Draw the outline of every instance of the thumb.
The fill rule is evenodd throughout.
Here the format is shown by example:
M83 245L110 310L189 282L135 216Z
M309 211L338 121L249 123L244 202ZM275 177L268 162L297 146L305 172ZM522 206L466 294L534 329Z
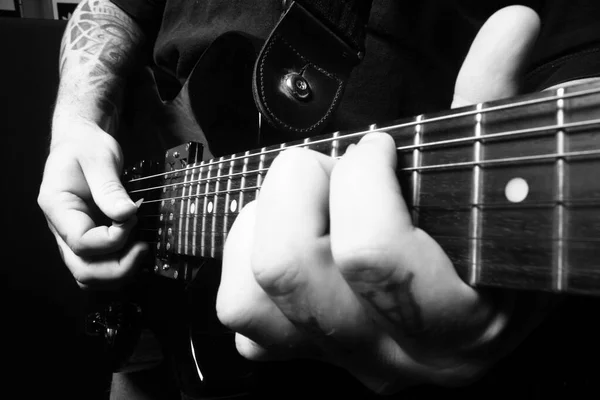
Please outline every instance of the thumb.
M87 166L87 171L84 171L94 201L103 213L113 221L124 222L133 216L137 210L137 206L130 198L120 180L120 176L119 169L115 162L98 162Z
M520 73L535 42L540 28L540 21L538 15L531 9L524 6L509 6L498 11L487 20L478 33L459 72L455 86L454 96L452 107L454 108L516 95L519 90Z

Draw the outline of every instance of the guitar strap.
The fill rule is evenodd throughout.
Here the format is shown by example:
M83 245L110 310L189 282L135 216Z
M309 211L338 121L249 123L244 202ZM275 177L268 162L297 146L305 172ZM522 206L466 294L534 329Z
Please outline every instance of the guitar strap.
M263 118L276 130L291 134L295 137L304 137L316 135L323 130L339 104L348 79L353 69L362 60L365 50L366 28L373 0L297 0L290 2L260 50L254 67L253 80L253 94L255 102Z

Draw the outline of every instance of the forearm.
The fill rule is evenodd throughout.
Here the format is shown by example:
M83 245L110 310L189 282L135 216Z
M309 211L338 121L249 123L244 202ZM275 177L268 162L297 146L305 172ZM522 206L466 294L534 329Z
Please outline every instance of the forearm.
M59 66L60 81L53 121L53 139L69 129L55 129L75 118L82 118L96 124L109 133L114 133L117 125L120 106L126 79L134 67L143 44L144 36L138 24L118 7L108 0L84 0L79 5L69 21L62 39Z

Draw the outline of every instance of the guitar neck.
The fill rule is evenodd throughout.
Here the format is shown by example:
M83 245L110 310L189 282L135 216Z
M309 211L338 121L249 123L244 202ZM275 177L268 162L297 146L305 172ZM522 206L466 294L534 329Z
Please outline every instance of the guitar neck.
M600 183L594 174L600 155L600 136L596 133L600 122L600 84L586 84L407 119L385 126L372 125L367 130L335 133L204 161L192 160L186 165L168 162L166 172L133 180L137 188L132 194L146 199L140 211L158 206L158 220L152 232L159 260L163 260L156 270L167 271L169 255L221 258L227 234L242 207L257 198L264 178L274 158L285 149L303 147L336 157L343 155L347 147L371 131L385 131L395 139L398 151L398 175L414 224L433 236L448 254L463 279L471 285L600 295L600 274L596 266L595 249L600 243Z

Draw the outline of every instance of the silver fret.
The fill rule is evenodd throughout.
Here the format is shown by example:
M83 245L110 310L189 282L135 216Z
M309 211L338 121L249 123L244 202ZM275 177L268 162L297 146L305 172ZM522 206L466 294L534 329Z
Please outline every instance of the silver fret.
M231 186L231 176L233 172L235 163L235 155L231 155L230 166L227 181L227 191L225 199L224 215L223 220L223 241L227 237L228 231L227 231L229 211L231 210L231 206L230 202L231 202L230 196Z
M566 278L564 261L565 259L564 244L563 240L565 236L566 210L564 205L565 195L565 174L566 166L565 161L561 156L565 154L565 130L558 130L556 134L556 152L558 157L556 161L556 179L557 185L555 213L555 230L554 253L553 261L554 261L553 287L558 291L563 291L566 287ZM564 121L564 88L559 88L556 92L558 99L556 103L557 109L556 119L559 126L563 125Z
M469 284L474 285L478 283L480 275L480 242L479 238L481 234L481 215L479 205L481 201L482 177L481 166L477 164L482 160L482 146L481 141L476 140L473 145L473 162L474 160L472 187L472 201L469 232L471 239L469 248L470 252L470 265ZM479 139L482 135L482 114L479 112L475 115L475 121L474 136ZM481 111L483 104L479 103L476 107L477 111Z
M187 250L187 223L188 223L186 215L186 204L187 202L189 206L189 198L186 202L186 191L190 169L185 167L183 175L183 184L181 190L181 200L179 203L179 218L177 230L177 251L180 255L183 249ZM184 231L186 236L184 239ZM170 200L174 202L176 200Z
M310 143L311 145L310 137L309 139L308 137L303 140L303 144L302 147L308 149L310 149Z
M258 171L259 171L257 178L257 181L256 198L258 198L262 184L263 180L263 176L261 171L263 170L265 157L266 147L263 147L260 152Z
M420 188L421 179L421 175L418 170L421 166L421 151L418 146L422 143L422 125L418 123L415 127L414 144L415 148L413 151L413 162L412 183L412 202L413 206L412 213L413 224L418 227L418 222L419 212L418 212ZM420 115L416 117L416 122L422 121L423 115Z
M210 255L213 259L215 256L215 248L216 246L215 242L216 226L217 219L218 201L219 197L217 193L219 193L222 174L222 169L224 157L220 157L219 159L215 189L215 194L214 196L212 212L213 214L212 218L211 237L211 250Z
M208 195L210 183L210 177L212 169L213 164L211 163L208 167L205 185L205 190L203 206L201 234L201 256L206 256L206 227L207 223L206 223L208 208Z
M338 131L337 131L332 134L333 143L332 141L330 157L337 158L339 155L339 140L336 139L339 137L340 132Z
M240 185L239 202L238 209L238 213L240 212L244 205L244 191L246 183L246 176L248 164L249 156L250 152L246 151L244 155L245 156L244 158L242 170L242 175Z
M196 192L194 196L194 212L192 228L193 229L192 236L192 255L197 256L196 251L198 246L196 246L197 240L197 233L198 215L199 209L198 205L199 201L201 184L199 182L196 186ZM202 177L202 173L204 168L202 160L198 169L198 181L201 181Z

